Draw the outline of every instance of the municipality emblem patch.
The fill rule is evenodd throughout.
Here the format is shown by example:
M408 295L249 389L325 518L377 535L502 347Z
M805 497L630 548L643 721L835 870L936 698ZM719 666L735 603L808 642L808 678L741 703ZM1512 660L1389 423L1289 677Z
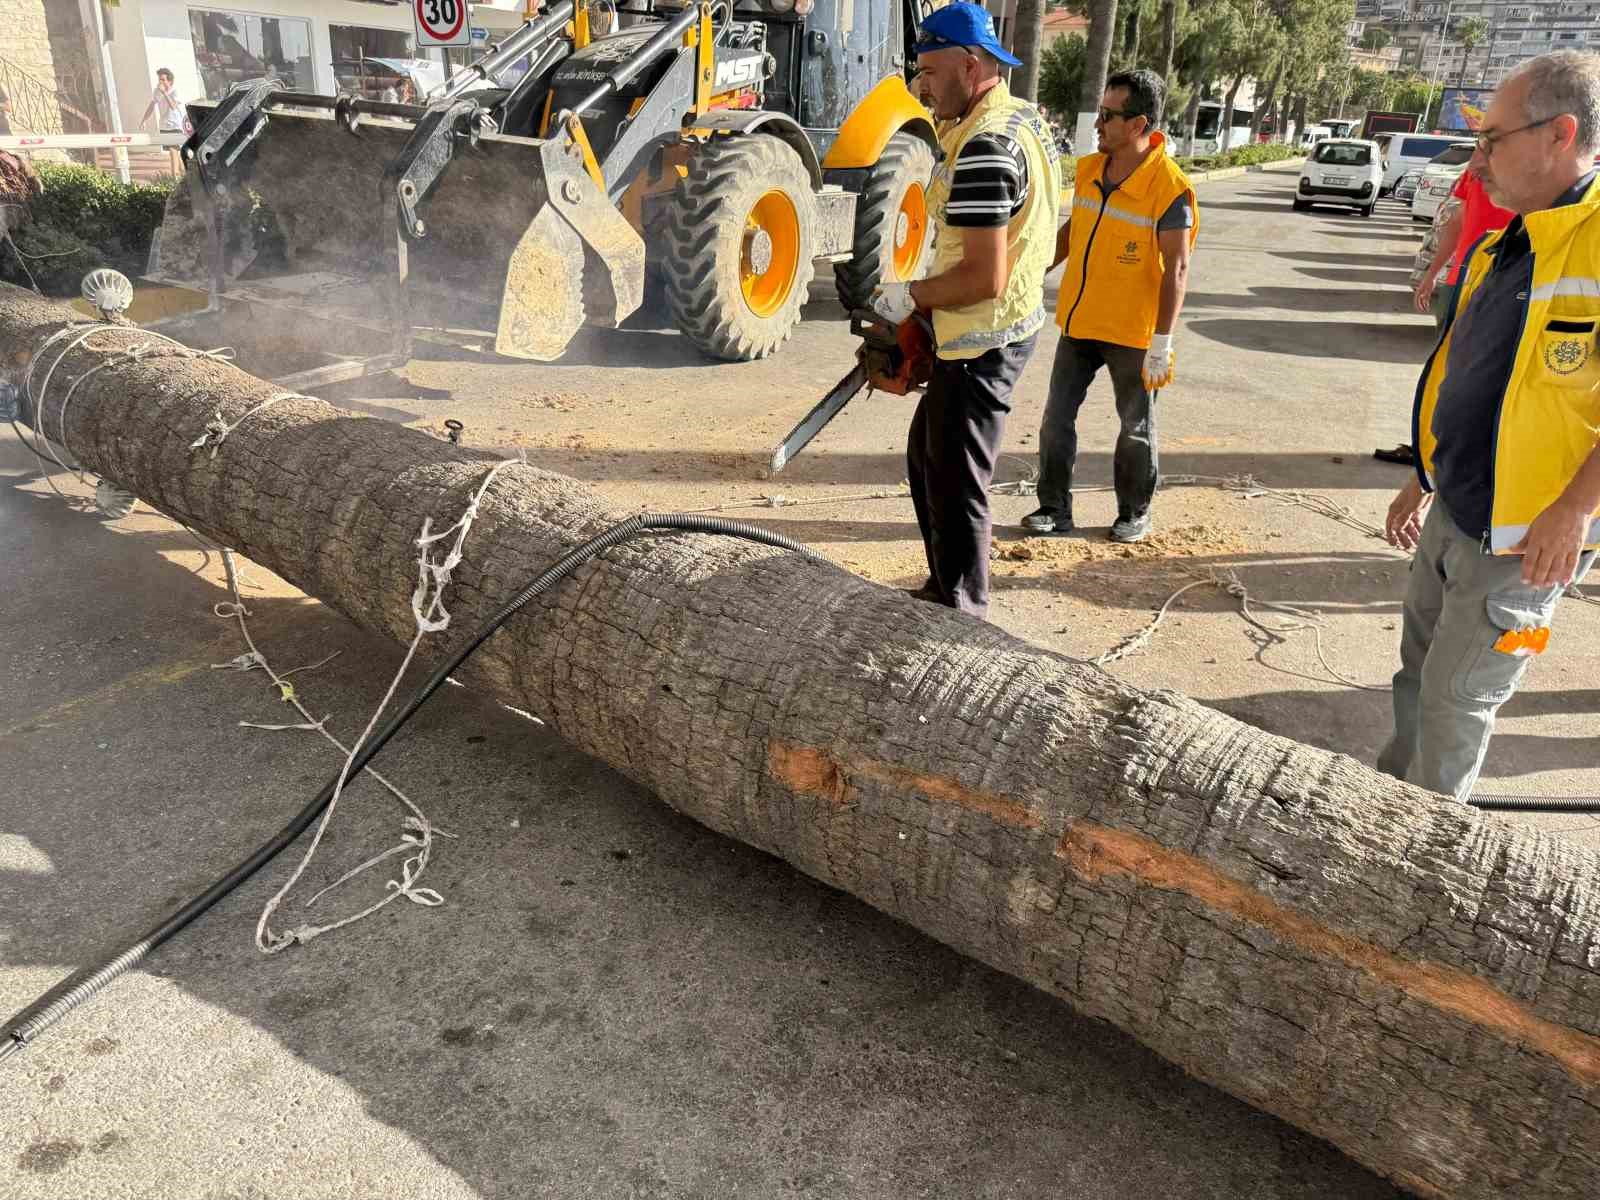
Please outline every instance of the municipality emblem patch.
M1582 369L1589 359L1591 352L1589 336L1583 335L1572 335L1548 340L1543 351L1543 359L1548 370L1559 375L1570 375Z

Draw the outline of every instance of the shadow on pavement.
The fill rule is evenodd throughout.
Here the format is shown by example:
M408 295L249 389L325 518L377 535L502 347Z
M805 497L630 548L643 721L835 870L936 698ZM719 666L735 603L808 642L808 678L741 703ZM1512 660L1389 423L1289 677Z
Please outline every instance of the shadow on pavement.
M1269 251L1272 256L1295 262L1319 263L1340 267L1359 267L1366 266L1398 269L1401 264L1409 264L1411 255L1399 252L1384 254L1345 254L1305 251Z
M1410 291L1409 282L1410 267L1408 262L1403 261L1387 268L1373 268L1296 267L1296 272L1310 278L1345 284L1385 285Z
M1287 603L1321 615L1365 614L1370 616L1401 613L1407 562L1390 553L1333 552L1326 554L1275 554L1269 551L1214 555L1156 555L1122 558L1103 542L1105 529L1087 528L1081 531L1101 557L1086 560L1075 559L1069 546L1053 551L1048 539L1030 539L1026 548L1038 556L1024 563L1007 558L1021 538L1020 531L997 531L997 564L992 584L995 591L1046 591L1072 597L1101 609L1155 610L1176 589L1199 578L1237 576L1255 602ZM1237 612L1240 602L1216 586L1186 592L1175 607L1188 612ZM1262 608L1257 615L1270 624L1280 624L1284 618Z
M608 480L718 480L737 488L742 499L787 492L796 484L851 484L867 490L897 487L907 473L904 452L897 450L876 454L829 450L825 434L775 477L767 472L771 449L745 452L712 452L688 450L588 450L563 446L501 448L505 452L524 451L531 465L599 485ZM1326 451L1281 453L1161 451L1162 476L1195 475L1221 477L1250 475L1266 485L1282 489L1347 490L1399 488L1406 469L1371 460L1372 447L1366 443ZM1079 487L1099 486L1110 482L1113 458L1109 451L1081 451L1076 476ZM1006 451L995 474L996 483L1030 477L1037 463L1037 454ZM805 413L797 407L794 420ZM1103 402L1110 404L1109 388Z
M1204 704L1264 730L1286 736L1371 764L1392 733L1392 710L1389 694L1328 687L1323 690L1282 690L1226 699L1203 700ZM1492 738L1483 771L1491 779L1563 770L1594 768L1595 750L1592 738L1544 736L1509 732L1502 727ZM1573 691L1519 693L1500 710L1503 719L1573 710L1576 703L1600 709L1595 692ZM1336 649L1329 647L1330 658L1338 665ZM1387 679L1368 679L1368 683L1387 683Z
M1238 318L1199 319L1185 322L1185 330L1239 349L1315 358L1349 358L1419 367L1430 349L1437 333L1431 323L1372 323L1333 321L1284 322Z
M1299 312L1363 312L1399 313L1410 310L1410 294L1399 290L1367 288L1354 289L1306 288L1271 286L1251 286L1248 295L1188 292L1185 303L1185 313L1208 309L1240 309L1254 311L1264 308L1284 309Z

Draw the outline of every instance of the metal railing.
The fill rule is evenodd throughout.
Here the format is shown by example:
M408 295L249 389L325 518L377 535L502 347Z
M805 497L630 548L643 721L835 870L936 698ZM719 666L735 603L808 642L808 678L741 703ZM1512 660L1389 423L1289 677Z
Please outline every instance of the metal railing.
M10 126L14 132L53 134L87 132L94 128L94 119L78 108L75 99L42 82L11 61L0 56L0 87L11 102Z

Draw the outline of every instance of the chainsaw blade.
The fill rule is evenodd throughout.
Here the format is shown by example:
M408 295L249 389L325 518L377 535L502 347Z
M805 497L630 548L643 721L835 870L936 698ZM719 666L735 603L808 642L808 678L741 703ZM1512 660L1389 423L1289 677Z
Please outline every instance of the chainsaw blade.
M771 472L777 474L869 383L868 366L862 361L836 384L785 437L773 453L770 465Z

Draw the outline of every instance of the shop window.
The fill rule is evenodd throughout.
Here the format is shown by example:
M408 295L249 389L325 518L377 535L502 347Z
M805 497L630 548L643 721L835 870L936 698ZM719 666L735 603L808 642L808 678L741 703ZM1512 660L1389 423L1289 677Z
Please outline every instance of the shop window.
M236 83L275 75L291 90L314 91L311 51L311 29L309 21L232 12L191 9L189 15L192 44L207 100L219 100Z
M414 56L412 31L384 29L348 25L330 24L329 31L332 56L335 61L371 58L409 59Z

